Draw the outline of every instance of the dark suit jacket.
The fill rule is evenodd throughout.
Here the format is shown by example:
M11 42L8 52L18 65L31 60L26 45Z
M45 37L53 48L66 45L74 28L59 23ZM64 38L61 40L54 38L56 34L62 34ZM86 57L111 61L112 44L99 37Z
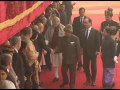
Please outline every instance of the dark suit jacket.
M106 68L114 68L115 67L114 58L116 50L115 47L116 49L115 41L109 36L108 36L103 39L101 51L102 51L102 55L103 67Z
M60 18L61 24L65 25L65 27L67 22L66 21L67 17L66 16L66 12L64 11L59 10Z
M92 28L89 35L88 40L85 36L85 32L87 31L84 30L82 31L81 36L81 45L83 49L84 54L85 53L88 53L90 55L95 55L95 52L98 51L99 53L99 45L100 47L99 42L99 34L97 30Z
M84 29L84 25L80 22L80 16L76 17L75 17L73 21L73 34L77 36L81 39L80 36L81 31ZM86 17L87 16L84 16L84 20Z
M106 26L116 26L118 30L118 23L115 21L111 20L111 22L103 21L101 24L101 30L103 33L103 29L104 30ZM117 30L116 31L117 33Z
M38 52L42 52L42 49L46 50L49 54L51 52L50 48L46 45L44 36L40 33L38 36L37 40L38 46Z
M24 68L25 72L25 76L28 77L32 74L31 67L30 68L29 63L24 54L21 50L19 50L19 54L21 57L23 61Z
M61 43L61 48L63 55L63 59L62 63L65 64L76 64L77 62L80 58L80 45L79 38L77 36L73 35L69 36L71 37L66 37L66 36L62 38Z
M20 84L20 88L23 88L24 86L24 81L25 71L24 64L22 58L19 53L15 53L17 52L13 53L13 63L12 61L13 68L15 72L18 77L18 79L19 79L21 83Z
M63 1L63 3L65 6L65 10L67 14L72 15L72 11L73 7L71 1Z
M120 52L120 41L118 41L117 51L116 52L116 56L119 56Z

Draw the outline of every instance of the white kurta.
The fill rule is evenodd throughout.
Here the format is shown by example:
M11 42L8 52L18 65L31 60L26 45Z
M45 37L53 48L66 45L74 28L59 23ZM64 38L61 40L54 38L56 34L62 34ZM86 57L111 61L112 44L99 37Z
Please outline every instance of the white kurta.
M62 64L62 53L54 53L56 54L51 54L51 59L52 65L53 67L57 67Z
M51 54L51 59L52 65L53 67L57 67L62 64L62 53L54 53L56 54ZM50 28L49 26L45 34L45 39L49 42L51 42L54 32L54 27L51 26ZM60 24L58 36L61 37L65 36L64 35L64 30L65 26L61 24Z

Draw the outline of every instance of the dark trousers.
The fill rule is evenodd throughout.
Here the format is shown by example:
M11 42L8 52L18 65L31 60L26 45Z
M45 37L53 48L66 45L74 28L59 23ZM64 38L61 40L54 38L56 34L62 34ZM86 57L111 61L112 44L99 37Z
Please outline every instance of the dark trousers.
M67 14L66 19L66 24L70 24L71 16L71 14Z
M68 83L69 82L67 73L68 71L69 68L70 78L70 86L73 87L74 87L75 83L75 79L76 71L76 64L62 64L62 73L63 81L64 83Z
M32 74L33 72L31 79L33 84L32 85L32 89L38 89L39 85L39 83L35 81L36 74L35 71L35 63L31 66Z
M49 68L51 68L51 62L50 57L50 53L47 53L45 56L46 67L47 66Z
M83 65L82 66L82 61L81 58L78 62L78 68L82 67Z
M83 66L85 70L86 77L87 81L89 81L90 82L92 80L92 82L95 82L95 79L96 79L97 68L96 68L96 55L94 54L92 55L87 54L86 52L83 53L83 60L84 60L84 65ZM90 73L90 62L91 62L91 73ZM92 74L91 74L92 73Z

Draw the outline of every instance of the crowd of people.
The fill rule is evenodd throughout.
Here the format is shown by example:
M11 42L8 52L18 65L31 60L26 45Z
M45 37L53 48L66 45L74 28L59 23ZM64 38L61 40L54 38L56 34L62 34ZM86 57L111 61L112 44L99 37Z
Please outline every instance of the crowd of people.
M36 18L30 25L26 27L14 36L8 40L0 46L0 88L3 89L42 89L43 84L40 78L43 64L45 61L46 67L50 72L53 67L54 73L52 82L56 83L59 79L59 74L58 69L61 65L61 71L63 82L60 86L62 89L65 85L69 84L71 90L75 88L76 70L81 70L83 67L86 78L85 85L90 85L95 86L96 84L97 67L96 60L98 54L100 54L102 58L103 66L103 88L111 88L115 85L114 76L115 63L118 63L118 58L120 51L120 43L119 36L116 40L116 34L119 33L120 24L113 20L112 21L113 11L110 7L105 12L105 21L101 23L101 28L100 32L93 27L92 26L92 19L85 15L85 8L80 6L79 12L79 16L74 18L73 23L71 21L72 9L75 4L70 1L65 1L61 2L57 1L53 1L51 5L50 4L43 14ZM70 79L69 81L67 73L69 69L70 73ZM83 60L81 59L83 54ZM91 68L89 67L91 63ZM77 69L75 68L77 64Z

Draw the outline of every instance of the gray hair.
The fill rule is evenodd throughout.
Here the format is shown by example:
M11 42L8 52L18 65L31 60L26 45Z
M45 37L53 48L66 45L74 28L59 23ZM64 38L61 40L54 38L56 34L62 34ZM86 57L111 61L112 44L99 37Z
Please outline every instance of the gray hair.
M56 21L60 23L60 18L56 16L53 16L53 18L52 22Z
M23 36L25 36L31 34L32 34L32 28L28 27L25 27L21 32Z
M14 83L8 80L1 80L0 83L0 89L16 89L16 87L15 87Z
M7 66L8 64L12 62L12 56L9 54L1 54L0 57L0 65Z
M15 45L20 43L21 37L19 36L15 36L10 39L10 43L12 46L16 46Z

